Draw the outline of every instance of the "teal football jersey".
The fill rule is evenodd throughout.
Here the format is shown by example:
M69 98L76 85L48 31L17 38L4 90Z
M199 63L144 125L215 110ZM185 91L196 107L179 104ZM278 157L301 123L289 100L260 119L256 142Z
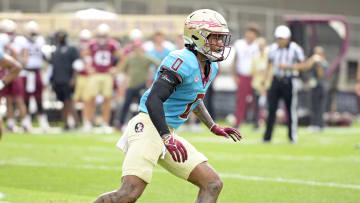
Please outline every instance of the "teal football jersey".
M185 48L181 50L172 51L162 62L155 75L155 81L157 78L162 65L175 72L181 76L183 81L163 104L167 125L176 129L189 118L189 116L194 108L199 104L200 100L203 100L206 92L211 83L214 79L218 70L218 65L215 61L211 63L211 69L208 82L203 83L201 75L201 72L197 58L192 52ZM152 85L144 94L141 99L139 107L139 111L148 113L145 103L152 88Z

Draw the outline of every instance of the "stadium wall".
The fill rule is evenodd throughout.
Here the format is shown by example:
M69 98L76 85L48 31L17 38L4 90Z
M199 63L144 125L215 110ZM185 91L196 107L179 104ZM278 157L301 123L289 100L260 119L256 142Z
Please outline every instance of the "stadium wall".
M93 32L99 24L106 23L112 28L111 35L114 37L121 37L127 35L132 29L136 28L141 29L146 36L150 36L155 31L162 31L165 35L174 36L183 32L183 27L185 16L181 15L117 15L113 18L109 19L97 19L95 15L86 19L79 18L74 14L47 14L33 13L29 14L15 13L0 13L0 19L8 18L14 20L18 25L18 31L19 33L23 32L23 28L25 23L31 20L33 20L39 23L41 34L47 35L59 29L64 29L68 31L70 35L78 35L81 30L86 28Z

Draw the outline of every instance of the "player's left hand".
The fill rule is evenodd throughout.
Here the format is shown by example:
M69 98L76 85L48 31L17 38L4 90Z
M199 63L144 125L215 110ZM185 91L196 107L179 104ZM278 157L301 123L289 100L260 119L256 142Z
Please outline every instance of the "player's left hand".
M86 68L86 69L88 73L88 74L92 74L96 73L96 71L94 67L90 66Z
M232 138L234 142L240 141L242 138L242 136L238 130L234 128L230 127L223 127L216 124L212 126L210 130L211 130L211 132L219 136L223 136L227 138Z

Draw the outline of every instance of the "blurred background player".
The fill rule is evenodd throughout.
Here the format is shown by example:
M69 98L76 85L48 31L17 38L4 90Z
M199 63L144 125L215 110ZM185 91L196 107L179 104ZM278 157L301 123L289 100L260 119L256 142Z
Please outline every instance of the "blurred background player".
M259 53L252 58L251 71L252 82L251 83L253 90L253 98L254 110L253 117L254 129L258 129L259 127L260 102L260 98L265 98L261 100L263 101L267 99L265 99L267 89L269 88L271 81L271 77L265 78L266 69L268 64L268 57L266 49L266 40L261 37L258 39ZM265 102L262 102L263 107Z
M145 42L143 47L148 55L160 61L162 61L169 53L175 49L175 46L170 42L166 40L165 39L165 34L160 31L155 31L152 36L150 41ZM157 68L156 66L151 66L150 68L151 72L155 73ZM151 83L153 80L150 81L150 82Z
M360 61L358 61L357 68L357 73L356 80L355 91L356 95L360 98Z
M310 118L310 122L309 131L314 132L318 132L323 130L324 126L324 122L323 115L325 111L326 103L326 96L327 86L325 77L328 70L329 65L325 57L324 49L320 46L316 46L313 51L313 55L310 57L309 62L311 77L309 83L311 90L311 99Z
M174 45L170 42L165 40L165 35L160 31L156 31L152 36L152 40L144 44L144 48L145 48L147 54L161 61L163 59L173 50L175 49Z
M39 124L41 129L46 130L49 128L48 120L43 107L42 97L43 87L44 89L41 74L41 70L43 67L43 62L45 58L42 52L42 48L45 43L45 39L39 35L39 26L35 21L31 21L25 24L25 28L26 40L23 45L22 54L22 60L24 65L25 71L24 81L25 89L25 101L29 114L30 108L30 98L34 96L37 106L37 112Z
M299 75L299 71L303 71L308 65L305 61L305 57L302 48L296 43L290 40L291 32L289 28L284 25L280 25L275 30L274 35L277 42L271 45L268 56L269 63L267 67L266 78L264 82L265 84L270 76L270 71L273 71L273 79L268 94L268 103L269 107L268 112L269 112L266 125L266 131L264 135L264 142L270 142L276 118L276 113L280 99L285 100L285 105L288 115L288 136L291 143L297 143L297 114L296 110L297 106L297 90L296 79Z
M125 98L125 101L122 108L119 121L117 128L121 130L124 123L130 107L130 105L133 101L138 104L140 100L142 92L146 88L146 84L149 80L151 76L150 65L158 66L160 65L160 61L152 57L148 56L145 52L143 48L143 39L141 31L137 29L130 31L129 38L131 42L131 46L132 52L126 57L126 61L124 65L123 70L126 75L128 83L127 86Z
M64 130L68 130L78 125L79 119L75 111L72 99L72 95L75 83L75 78L73 69L73 65L76 60L80 58L77 50L74 46L69 46L67 42L67 32L63 30L60 30L55 33L56 50L52 53L50 63L52 67L52 71L51 82L53 88L56 94L57 99L63 102L62 114L62 118L63 126ZM70 118L75 121L75 125L68 121L72 120Z
M247 108L249 97L251 97L253 93L251 85L251 79L252 81L251 72L251 65L253 57L258 54L259 50L258 44L256 40L260 33L260 27L256 24L252 23L247 25L243 39L236 40L233 46L236 54L234 61L233 69L234 79L237 85L236 107L235 114L236 118L236 122L235 127L239 128L246 116Z
M360 61L358 61L357 71L357 75L356 80L357 80L355 88L357 89L355 91L356 93L360 98Z
M114 74L119 70L113 66L115 66L115 59L119 68L124 61L122 55L120 44L109 36L110 32L110 27L106 24L100 24L97 28L97 35L96 39L92 40L89 45L89 48L92 59L92 70L93 74L91 77L91 94L94 98L100 94L103 96L102 109L102 128L105 133L111 133L112 129L109 125L111 110L111 100L113 91L114 81ZM92 99L92 109L96 110L95 109L95 101L96 100ZM91 112L91 117L93 117L93 112Z
M20 63L18 62L12 57L8 55L3 53L1 49L0 52L0 68L3 70L7 70L5 76L4 75L0 81L0 91L8 84L15 80L20 72L22 67ZM0 140L2 136L2 119L0 115Z
M11 44L14 40L16 37L16 33L17 25L13 20L5 19L0 22L1 33L0 35L1 51L5 51L10 55L13 57L16 57L16 55L15 51L11 45Z
M17 130L16 121L14 111L15 113L14 104L15 104L19 111L22 129L26 132L31 130L31 121L29 117L27 117L26 108L24 101L24 87L23 80L18 77L12 81L0 92L2 96L6 96L7 112L6 110L7 124L7 128L9 131L14 132ZM0 48L2 53L6 53L12 56L13 58L18 59L19 57L19 51L17 42L19 37L16 34L17 25L13 20L5 19L1 21L2 32L0 39ZM7 74L3 72L2 74Z
M88 49L89 43L92 37L92 33L89 30L85 29L81 31L79 36L80 40L78 51L81 58L74 62L75 76L75 81L74 103L82 102L82 113L83 131L89 132L92 128L92 119L90 115L91 109L92 108L91 103L91 97L89 88L90 74L91 71L89 71L92 65L92 59Z
M165 42L165 37L163 33L159 31L158 31L153 34L152 39L153 46L148 48L147 52L146 53L153 57L158 59L161 60L165 58L172 50L173 47L167 46L169 44Z

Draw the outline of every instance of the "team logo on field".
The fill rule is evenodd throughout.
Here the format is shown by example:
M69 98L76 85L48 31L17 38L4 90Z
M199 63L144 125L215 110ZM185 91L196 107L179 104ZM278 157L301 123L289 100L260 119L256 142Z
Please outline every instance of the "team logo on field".
M136 124L135 127L135 132L138 133L143 132L144 126L144 124L140 122Z

